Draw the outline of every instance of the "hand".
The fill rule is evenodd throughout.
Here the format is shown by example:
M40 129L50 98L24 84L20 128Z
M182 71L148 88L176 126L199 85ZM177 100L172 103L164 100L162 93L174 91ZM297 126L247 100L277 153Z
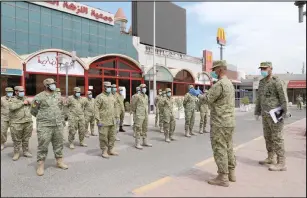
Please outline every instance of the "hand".
M26 105L30 103L29 102L28 100L24 100L24 104Z
M259 115L255 115L256 122L257 121L259 121Z
M100 123L97 124L98 127L102 127L104 125Z

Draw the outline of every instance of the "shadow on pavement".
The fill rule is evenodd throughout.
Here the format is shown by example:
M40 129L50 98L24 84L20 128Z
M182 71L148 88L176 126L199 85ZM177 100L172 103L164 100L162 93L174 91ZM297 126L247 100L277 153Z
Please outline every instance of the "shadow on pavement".
M188 170L181 173L175 176L176 177L187 178L203 182L206 182L206 184L208 180L216 176L217 175L210 172L205 171L197 168L193 168L193 169Z

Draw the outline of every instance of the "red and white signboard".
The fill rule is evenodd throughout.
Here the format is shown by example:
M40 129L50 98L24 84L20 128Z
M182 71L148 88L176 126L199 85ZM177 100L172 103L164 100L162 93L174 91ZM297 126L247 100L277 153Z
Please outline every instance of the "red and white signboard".
M75 15L86 18L90 19L104 23L111 25L114 25L114 15L108 12L93 8L76 2L56 1L44 1L40 2L29 2L31 3L46 7L57 10Z
M29 72L49 73L53 74L57 74L57 70L59 74L66 74L66 68L63 66L66 65L68 66L68 74L71 75L84 75L84 69L77 60L73 65L71 57L65 54L61 54L63 55L63 63L62 65L58 64L58 53L56 52L47 52L38 55L29 60L27 64L26 65L26 71Z
M289 81L288 86L288 88L306 88L306 80L299 80L295 81Z

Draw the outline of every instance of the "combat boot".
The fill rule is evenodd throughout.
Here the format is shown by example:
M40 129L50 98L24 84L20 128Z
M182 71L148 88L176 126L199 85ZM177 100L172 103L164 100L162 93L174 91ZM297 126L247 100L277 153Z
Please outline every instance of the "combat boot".
M175 141L176 140L171 134L170 139L171 141Z
M94 132L91 132L91 136L96 136L98 135Z
M32 155L29 151L25 151L24 153L23 151L23 155L26 157L31 158L32 156Z
M163 127L160 127L160 133L164 133Z
M1 152L4 148L4 144L1 144Z
M150 147L152 147L152 144L150 144L147 142L147 138L143 138L143 146Z
M82 142L81 140L80 145L80 146L85 147L87 147L87 143L86 145L83 140Z
M196 135L191 129L190 134L191 135L196 136Z
M108 159L109 157L108 153L108 149L105 149L102 153L102 157Z
M37 171L37 175L40 176L44 175L44 161L38 161Z
M120 141L120 137L119 139L118 134L116 134L115 139L116 141Z
M227 187L229 186L229 181L228 174L219 174L217 177L208 181L209 184L212 185Z
M119 154L119 153L114 151L114 149L109 149L108 152L109 155L118 156Z
M188 131L185 131L185 136L187 137L191 137L191 136Z
M203 131L204 133L208 133L210 132L204 129Z
M236 182L236 179L235 170L229 170L229 173L228 177L230 182Z
M88 131L85 135L85 137L89 138L89 133Z
M168 134L165 134L165 142L170 143L171 142Z
M199 133L202 134L204 133L202 129L200 129Z
M287 169L286 165L285 164L285 157L278 157L278 163L276 164L272 164L269 168L270 171L286 171Z
M13 158L12 159L13 161L17 161L19 159L20 155L20 153L18 152L14 152Z
M124 127L120 126L119 132L127 132L122 128Z
M138 149L143 149L143 148L140 143L140 140L139 139L135 139L135 147Z
M58 158L56 159L57 163L57 167L66 170L64 169L68 169L68 166L63 162L63 158Z
M274 157L274 153L272 152L268 152L268 156L265 160L259 161L259 164L263 165L268 164L276 164L276 161Z
M73 143L70 143L69 147L70 149L74 149L75 147Z

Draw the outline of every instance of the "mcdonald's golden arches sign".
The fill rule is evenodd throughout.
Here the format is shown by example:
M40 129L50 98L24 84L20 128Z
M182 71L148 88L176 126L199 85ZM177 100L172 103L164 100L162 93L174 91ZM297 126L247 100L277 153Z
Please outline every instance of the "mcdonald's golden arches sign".
M223 28L218 28L217 35L217 44L225 46L223 45L226 45L226 36L225 32Z

